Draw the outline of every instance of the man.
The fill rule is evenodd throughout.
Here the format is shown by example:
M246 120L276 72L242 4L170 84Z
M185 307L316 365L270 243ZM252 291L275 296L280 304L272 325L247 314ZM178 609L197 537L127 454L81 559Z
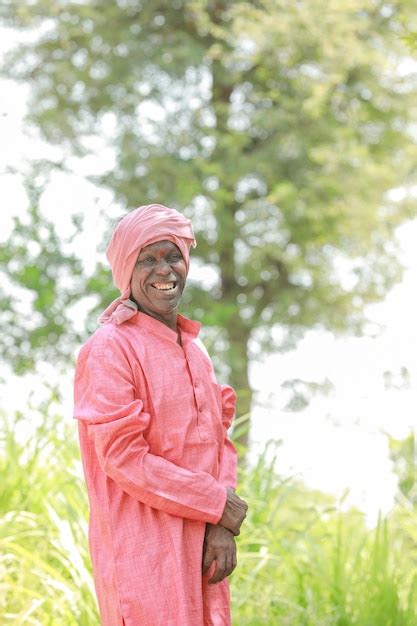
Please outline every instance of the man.
M175 210L155 204L140 207L126 215L116 227L106 252L115 283L122 293L99 317L103 324L82 347L77 362L74 391L82 460L90 504L89 543L102 626L226 626L230 624L230 602L227 578L236 565L235 539L248 507L236 494L236 451L226 434L233 418L236 395L230 386L218 386L210 359L198 339L200 324L177 314L189 267L189 248L195 245L191 222Z

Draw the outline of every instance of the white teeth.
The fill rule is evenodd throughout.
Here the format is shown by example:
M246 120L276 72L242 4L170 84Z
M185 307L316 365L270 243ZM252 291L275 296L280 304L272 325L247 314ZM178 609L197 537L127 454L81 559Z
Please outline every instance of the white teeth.
M158 289L161 290L169 290L174 288L175 287L175 283L171 282L172 283L154 283L153 286Z

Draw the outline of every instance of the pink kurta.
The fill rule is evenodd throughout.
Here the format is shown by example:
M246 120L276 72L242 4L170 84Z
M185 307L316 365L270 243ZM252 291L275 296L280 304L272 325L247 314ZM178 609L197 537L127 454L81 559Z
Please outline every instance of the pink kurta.
M90 503L89 544L102 626L225 626L230 624L230 601L227 579L211 587L206 583L213 570L202 576L202 550L206 522L217 523L221 517L226 499L226 487L236 485L236 452L226 433L234 414L235 394L231 387L217 385L210 359L197 338L200 324L178 315L182 347L176 343L177 335L164 324L143 313L138 313L123 324L108 323L98 329L82 348L78 358L75 377L75 416L78 420L81 454Z

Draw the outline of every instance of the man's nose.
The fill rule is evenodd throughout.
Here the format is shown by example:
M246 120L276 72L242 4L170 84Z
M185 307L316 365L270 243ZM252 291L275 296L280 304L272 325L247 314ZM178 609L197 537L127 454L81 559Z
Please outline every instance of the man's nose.
M164 259L160 259L157 263L155 268L155 272L158 274L165 275L169 274L171 270L169 263Z

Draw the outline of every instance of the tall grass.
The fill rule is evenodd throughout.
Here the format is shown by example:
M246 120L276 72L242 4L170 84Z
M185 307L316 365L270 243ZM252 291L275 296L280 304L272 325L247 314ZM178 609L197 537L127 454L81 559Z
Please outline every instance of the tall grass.
M239 565L232 577L233 621L236 626L417 626L416 586L417 582L417 511L401 507L389 520L381 518L375 530L367 529L361 513L354 510L342 511L328 495L307 489L295 480L282 480L274 471L274 456L269 448L254 466L241 471L240 492L251 504L239 542ZM48 415L48 407L43 407L43 425L31 431L25 441L15 435L26 424L23 416L3 420L0 456L0 552L0 608L2 624L48 626L95 626L99 623L87 547L87 503L79 456L75 424L63 425L59 416Z
M38 626L91 626L99 623L86 540L87 532L87 502L82 477L76 438L71 424L62 430L59 417L49 418L23 442L15 436L24 419L21 415L11 422L3 416L0 464L1 493L0 498L1 519L0 524L0 603L3 623L16 625L31 624ZM56 433L63 430L61 437Z
M256 467L247 469L241 479L241 493L251 504L240 543L240 564L233 577L233 608L234 622L239 626L255 626L263 624L282 626L417 626L417 547L405 554L405 548L413 541L401 522L380 518L375 529L371 531L365 526L363 514L356 510L343 511L330 496L311 490L294 480L282 481L274 472L274 456L266 454L258 460ZM413 538L417 536L417 511L407 511L408 526L413 528ZM410 515L414 522L414 528L410 522Z

